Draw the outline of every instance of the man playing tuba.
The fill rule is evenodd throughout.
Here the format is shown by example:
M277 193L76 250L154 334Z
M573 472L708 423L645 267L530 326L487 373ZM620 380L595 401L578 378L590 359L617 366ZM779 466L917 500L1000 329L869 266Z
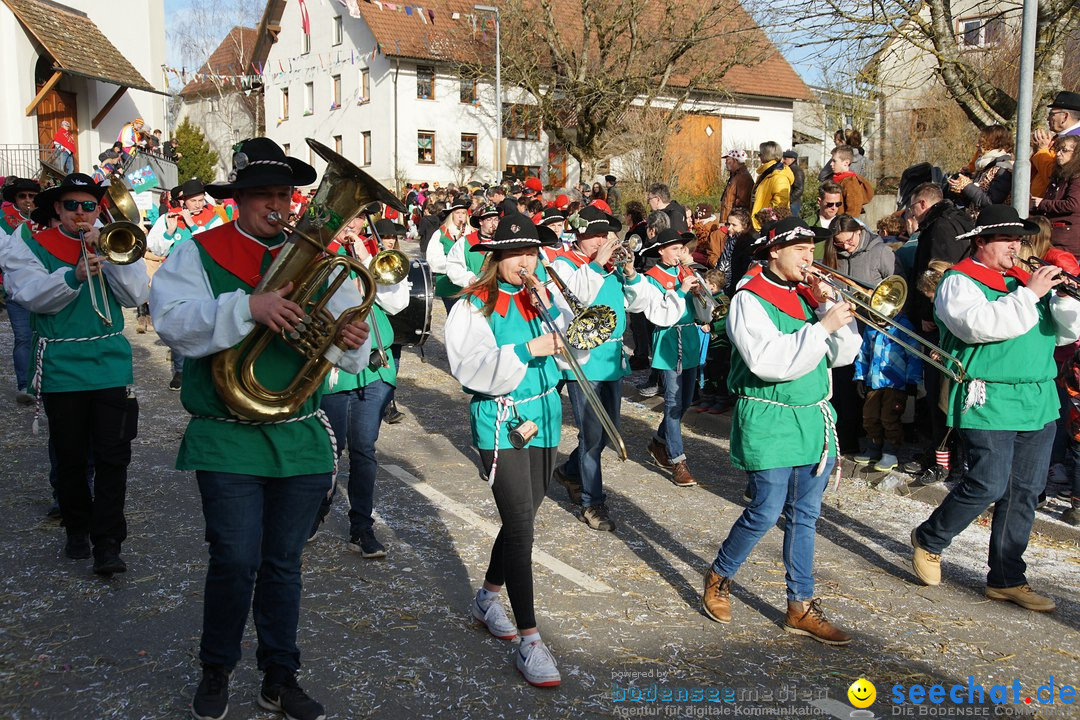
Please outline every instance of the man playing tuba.
M287 242L277 219L288 217L292 188L315 182L315 168L286 154L268 138L254 138L236 145L229 181L205 188L214 198L235 198L240 218L194 236L190 241L177 245L155 278L151 302L154 324L163 340L186 360L180 401L192 415L179 451L177 469L195 471L201 495L210 556L205 589L201 647L202 677L191 706L195 718L223 718L228 710L228 676L240 659L244 629L252 604L258 636L257 663L264 676L258 704L293 718L314 720L324 716L323 707L297 685L300 656L296 640L301 589L301 554L321 502L331 488L334 459L332 436L319 410L319 392L314 392L292 416L267 422L234 419L213 380L214 355L241 342L260 325L277 334L299 329L305 312L288 297L295 283L267 292L253 292ZM281 388L295 375L304 358L275 333L256 363L261 381ZM366 365L369 354L366 322L344 325L338 340L348 349L336 364L353 374ZM360 302L356 285L347 281L329 302L328 309L335 317Z

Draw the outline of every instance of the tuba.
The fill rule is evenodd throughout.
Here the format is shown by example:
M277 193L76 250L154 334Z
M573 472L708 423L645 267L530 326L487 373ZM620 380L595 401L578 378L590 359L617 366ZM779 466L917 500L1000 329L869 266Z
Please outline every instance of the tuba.
M287 298L304 309L305 317L293 332L281 335L283 341L303 357L303 362L291 380L281 389L269 389L255 374L255 361L277 335L267 327L259 325L236 346L220 352L212 359L212 377L217 391L233 415L255 421L272 422L292 416L318 390L327 374L347 349L336 339L343 326L364 319L375 300L376 284L372 275L362 263L348 256L327 253L327 247L342 227L355 217L366 204L376 199L403 211L402 203L379 183L343 157L317 141L307 138L308 145L327 162L327 169L305 213L294 227L272 212L267 219L290 231L290 237L255 289L255 293L273 291L293 282L293 290ZM335 319L326 307L329 299L355 272L363 286L363 303L348 309ZM326 293L319 294L328 282Z
M40 170L36 179L43 190L60 184L67 174L51 161L40 160Z

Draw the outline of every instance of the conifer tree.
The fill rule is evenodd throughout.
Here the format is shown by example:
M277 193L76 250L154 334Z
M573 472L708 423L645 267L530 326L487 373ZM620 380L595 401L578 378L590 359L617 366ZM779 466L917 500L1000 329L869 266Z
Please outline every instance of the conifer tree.
M178 144L177 148L181 155L177 162L178 170L178 179L180 183L192 178L197 178L206 185L216 180L216 173L215 169L219 160L218 153L211 149L202 131L185 118L176 129L174 135Z

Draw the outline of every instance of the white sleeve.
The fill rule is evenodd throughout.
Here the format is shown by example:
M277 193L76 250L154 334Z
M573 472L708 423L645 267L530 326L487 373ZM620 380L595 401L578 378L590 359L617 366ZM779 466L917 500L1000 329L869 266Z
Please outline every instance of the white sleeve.
M1056 344L1060 346L1075 343L1080 337L1080 301L1069 296L1060 296L1055 292L1051 298L1050 303L1051 314L1055 322L1057 333L1057 339Z
M1037 306L1038 299L1033 292L1025 287L1019 287L1011 293L990 302L972 280L958 272L945 278L940 284L934 302L935 312L947 329L960 340L968 344L980 344L1007 340L1021 336L1035 326L1039 318Z
M81 289L81 284L76 281L74 269L63 267L50 274L25 242L13 242L9 244L6 256L6 271L4 277L4 284L7 292L14 300L36 314L57 314L77 298Z
M144 259L140 258L133 263L125 265L118 265L108 262L102 263L102 271L107 279L108 285L115 295L121 306L132 308L137 307L147 302L149 298L149 280Z
M667 291L662 291L646 278L642 277L640 282L625 285L625 295L627 299L627 310L631 312L643 312L648 320L658 327L669 327L675 325L681 317L686 307L686 297L679 294L678 286Z
M13 232L9 234L0 228L0 272L6 271L7 267L7 261L6 256L13 244L18 242L25 244L22 237L24 233L29 233L28 226L24 223L16 228Z
M447 256L444 250L440 238L441 228L437 228L433 233L427 245L425 256L432 274L446 274Z
M345 310L360 305L363 299L357 284L353 282L344 282L340 288L328 299L326 309L337 319ZM369 364L374 333L371 333L359 349L345 350L335 364L343 371L349 373L358 373ZM338 273L334 272L329 279L331 283ZM195 243L187 242L180 246L195 245Z
M173 239L165 239L166 219L166 215L159 216L150 229L147 234L147 248L154 254L162 257L167 255L172 245Z
M552 264L554 269L564 281L571 293L579 299L584 305L591 305L599 293L604 283L604 278L591 267L591 263L586 263L580 267L576 267L568 261L557 258Z
M395 284L387 286L377 286L376 297L377 304L389 315L395 315L408 307L411 297L411 282L406 278Z
M446 349L451 373L457 381L470 390L492 396L503 396L516 388L526 374L527 366L519 356L517 347L510 344L499 346L487 320L471 301L464 299L454 304L445 324Z
M839 367L852 364L858 355L862 345L862 337L859 332L857 322L853 320L835 332L826 336L827 350L827 363L829 367ZM819 319L824 316L835 303L828 301L817 308L816 313Z
M451 282L460 287L467 287L475 281L477 276L468 268L466 261L466 253L471 251L467 240L463 237L455 242L446 256L445 272ZM431 244L429 243L428 249L430 253Z
M749 291L736 292L732 300L727 322L727 334L748 368L754 375L767 382L785 382L799 378L814 370L829 351L828 333L820 323L809 323L794 333L784 334L775 326L758 298Z

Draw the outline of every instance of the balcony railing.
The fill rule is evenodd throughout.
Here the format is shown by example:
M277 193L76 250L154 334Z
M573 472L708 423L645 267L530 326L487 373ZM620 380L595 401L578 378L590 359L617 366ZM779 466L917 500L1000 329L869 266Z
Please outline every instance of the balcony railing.
M25 178L32 178L37 177L41 169L41 161L49 158L52 152L51 146L47 146L32 144L0 144L0 177L6 177L12 175Z

